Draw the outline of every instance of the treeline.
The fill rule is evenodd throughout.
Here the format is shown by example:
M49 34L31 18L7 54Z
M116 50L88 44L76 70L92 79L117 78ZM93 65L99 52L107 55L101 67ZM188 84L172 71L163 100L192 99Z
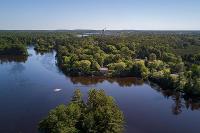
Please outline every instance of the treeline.
M198 96L200 95L200 77L199 72L200 74L198 53L176 53L177 49L184 51L191 48L191 46L195 46L195 50L200 50L199 39L199 35L188 36L184 35L176 35L135 35L125 36L127 35L119 36L94 36L79 38L70 38L66 39L56 47L57 52L58 63L61 68L68 74L83 75L101 75L100 71L99 73L100 68L108 68L108 72L107 76L132 76L139 77L144 79L148 79L161 85L170 88L186 93L187 95ZM191 55L195 58L188 59Z
M24 55L25 57L28 53L27 54L27 49L25 44L26 44L27 37L28 36L24 37L20 34L12 32L0 32L0 55L21 55L19 56Z
M0 31L0 55L26 55L27 53L27 46L32 45L34 45L36 50L39 52L47 52L53 50L56 44L55 42L59 43L59 40L63 40L66 36L70 36L70 34L65 32L55 32L37 31Z
M14 33L10 32L11 33L4 32L0 32L0 55L22 55L26 56L28 54L27 51L26 45L23 44L25 44L25 40L23 40L20 36L16 34L15 36Z
M24 56L28 55L26 46L25 45L13 44L0 44L0 55L24 55Z

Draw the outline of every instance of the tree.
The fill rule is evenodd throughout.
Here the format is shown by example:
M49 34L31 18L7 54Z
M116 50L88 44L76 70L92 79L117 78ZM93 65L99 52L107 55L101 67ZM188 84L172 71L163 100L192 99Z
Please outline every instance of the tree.
M112 70L119 72L123 71L126 67L126 64L124 62L121 62L117 63L112 63L108 65L109 69Z
M105 49L105 52L108 53L116 53L117 51L116 47L112 45L107 45Z
M96 53L94 56L94 57L97 61L100 66L103 66L104 58L105 55L104 54Z
M128 49L130 48L126 47L122 47L120 51L122 57L128 59L132 59L134 54L134 52Z
M184 71L184 63L182 62L178 63L175 65L174 71L178 73L180 73Z
M101 66L95 61L93 61L91 65L92 70L97 71L99 70Z
M84 123L83 128L86 132L97 133L121 133L123 130L124 118L123 114L118 107L115 102L113 98L109 96L106 96L104 90L97 90L93 89L91 90L90 90L88 95L87 110L88 113L86 113L84 118L83 123Z
M76 103L71 103L67 106L64 105L60 105L54 109L50 111L47 117L48 118L43 119L39 124L39 130L45 133L78 133L79 131L76 127L76 125L81 115L81 107Z
M61 65L67 69L70 69L71 65L70 60L71 58L67 56L63 56L62 59L62 64Z
M124 115L115 102L115 101L111 96L107 96L103 90L99 90L91 89L88 94L88 100L84 107L79 103L83 103L82 98L80 90L76 90L73 97L72 98L72 102L67 105L61 105L57 107L49 112L48 116L39 123L39 130L45 133L80 133L84 132L91 133L120 133L123 131L124 127Z
M76 61L73 66L74 68L80 70L82 72L86 72L86 73L90 71L91 63L89 60L82 60L80 61Z
M193 65L191 69L192 73L192 76L195 77L200 77L200 66L198 65Z
M19 44L2 44L4 45L0 45L0 55L11 55L24 56L28 56L27 47L25 45Z
M74 92L74 94L71 101L75 103L79 103L79 104L83 102L82 97L81 91L78 89L77 88Z
M149 55L149 60L152 61L156 60L156 54L152 53Z
M133 66L132 66L131 70L130 70L132 75L137 77L146 78L148 77L149 71L147 67L146 68L145 64L143 60L139 61L134 62Z
M151 72L163 70L165 67L165 65L163 61L159 60L156 60L148 62L147 66L150 70Z

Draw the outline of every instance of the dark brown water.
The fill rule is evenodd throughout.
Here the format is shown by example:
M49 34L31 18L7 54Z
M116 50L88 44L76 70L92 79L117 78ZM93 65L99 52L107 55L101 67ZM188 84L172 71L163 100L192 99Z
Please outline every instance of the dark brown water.
M75 88L80 88L86 98L89 88L93 88L104 89L107 93L109 95L113 96L123 112L124 112L126 120L126 133L200 133L200 103L189 100L184 100L180 94L175 94L169 91L165 91L157 87L133 78L120 78L108 79L93 77L94 78L74 77L67 77L55 66L55 52L42 55L36 54L32 47L30 48L28 53L33 54L27 58L29 59L18 57L19 58L7 57L2 58L0 66L0 133L37 133L37 125L40 120L47 115L48 111L63 103L67 103L70 99ZM55 93L54 89L63 89L60 91Z

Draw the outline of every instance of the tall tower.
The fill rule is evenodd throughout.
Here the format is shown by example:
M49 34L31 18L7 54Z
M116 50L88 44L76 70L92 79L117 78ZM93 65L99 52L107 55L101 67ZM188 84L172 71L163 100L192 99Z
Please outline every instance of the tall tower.
M105 35L106 27L103 29L102 30L102 35Z

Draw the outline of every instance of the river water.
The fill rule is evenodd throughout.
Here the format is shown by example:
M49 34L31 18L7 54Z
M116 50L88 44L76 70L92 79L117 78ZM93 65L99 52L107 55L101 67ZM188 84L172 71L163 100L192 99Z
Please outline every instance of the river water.
M28 50L30 55L27 59L19 57L2 57L0 63L0 133L37 133L37 125L39 121L47 115L49 110L54 108L60 104L67 104L70 100L74 90L80 88L86 99L88 90L91 88L104 89L108 95L113 96L120 108L124 113L126 122L125 129L125 133L196 133L200 133L199 122L200 124L200 103L190 100L192 99L184 100L180 94L165 90L158 87L134 78L119 78L107 79L98 77L67 77L56 67L55 52L43 54L37 54L31 46Z

